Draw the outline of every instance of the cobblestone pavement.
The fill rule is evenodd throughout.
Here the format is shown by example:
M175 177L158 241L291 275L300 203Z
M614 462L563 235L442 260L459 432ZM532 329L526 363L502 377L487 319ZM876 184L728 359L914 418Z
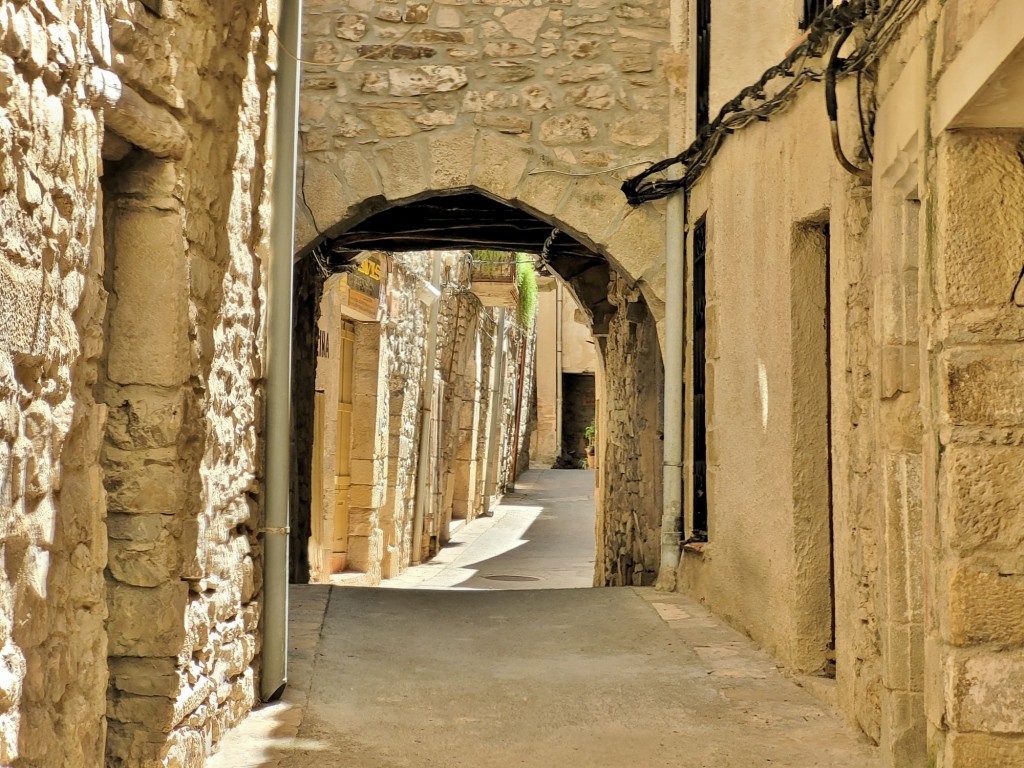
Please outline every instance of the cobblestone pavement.
M347 768L468 768L622 766L709 768L874 768L880 765L873 750L804 689L781 674L766 654L687 597L644 589L469 589L471 581L489 573L530 576L526 561L541 517L561 515L556 497L581 495L555 473L556 486L520 487L522 497L551 499L527 530L497 515L485 531L507 530L510 545L497 555L496 534L477 535L487 553L477 556L468 542L448 567L478 571L456 582L460 589L393 588L293 587L292 680L282 702L261 709L226 740L212 768L302 768L343 766ZM538 506L518 497L511 506ZM531 582L507 582L518 588Z

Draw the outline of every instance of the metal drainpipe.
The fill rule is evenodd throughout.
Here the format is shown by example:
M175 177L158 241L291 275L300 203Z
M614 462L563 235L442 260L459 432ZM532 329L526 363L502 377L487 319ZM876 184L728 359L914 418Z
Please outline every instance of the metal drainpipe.
M556 283L556 305L555 328L556 332L555 387L555 414L556 462L561 460L563 449L563 372L563 312L564 288L560 283Z
M661 529L661 554L657 587L664 590L675 590L680 559L683 522L683 417L685 322L685 234L687 211L686 191L670 196L667 201L666 220L666 296L664 375L663 511ZM685 114L677 107L670 115L669 152L674 155L679 153L684 139ZM685 35L685 15L674 14L670 22L671 43L674 55L683 56ZM679 178L680 170L678 164L669 171L670 178Z
M431 419L434 390L440 298L435 297L431 304L427 335L426 381L422 391L422 405L420 411L420 433L419 448L416 471L416 489L415 493L411 561L412 565L421 562L424 512L427 499L431 444ZM441 282L441 251L433 254L431 281L434 288L439 291Z
M490 423L486 458L484 495L487 506L485 513L490 511L490 499L496 494L497 471L499 460L499 438L501 420L500 415L503 390L504 343L506 311L505 307L499 307L495 340L494 366L492 372L491 410L489 416Z
M279 45L276 79L274 164L272 185L271 258L268 282L268 316L265 497L263 620L263 642L260 693L263 701L273 701L282 694L287 683L289 499L290 465L290 409L294 208L296 181L299 81L300 71L298 61L280 48L285 47L297 58L301 55L301 28L302 0L281 0L277 30Z
M676 572L681 554L683 438L683 372L685 276L685 192L668 198L666 214L666 285L664 409L663 508L661 543L661 560L657 584L661 589L674 589L676 582Z

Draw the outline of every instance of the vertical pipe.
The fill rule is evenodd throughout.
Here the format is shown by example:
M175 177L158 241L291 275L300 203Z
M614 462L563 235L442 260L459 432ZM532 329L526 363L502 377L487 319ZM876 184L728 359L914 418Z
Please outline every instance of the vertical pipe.
M412 537L411 563L416 564L422 561L423 521L428 492L429 469L431 461L431 419L434 395L434 382L435 376L440 299L435 297L431 305L427 333L426 345L425 380L421 395L419 447L416 471L416 483ZM431 280L433 287L439 291L441 282L441 251L433 252Z
M564 288L560 282L556 282L556 313L555 317L556 345L555 368L555 426L557 459L560 467L560 461L563 455L563 300Z
M287 683L289 495L291 434L290 429L291 340L292 328L292 284L299 92L302 0L281 0L277 29L279 48L277 56L271 222L271 259L268 282L268 319L265 498L263 619L263 645L260 684L261 699L269 701L279 698Z
M505 307L499 307L495 340L494 363L492 373L491 403L489 417L489 429L485 471L484 497L487 508L486 512L490 511L490 500L496 494L497 472L500 459L499 439L501 422L501 407L503 388L504 345L506 312Z
M666 213L666 312L664 324L664 408L663 503L661 531L661 559L657 583L658 588L668 590L676 588L677 570L681 554L682 524L683 419L685 288L685 258L686 192L668 197ZM668 141L670 154L678 154L682 145L687 118L679 105L686 102L682 99L672 99L670 108ZM673 2L673 16L669 23L673 55L683 57L688 15ZM670 177L679 178L679 165L670 170ZM685 91L686 83L678 82L673 85L678 91Z

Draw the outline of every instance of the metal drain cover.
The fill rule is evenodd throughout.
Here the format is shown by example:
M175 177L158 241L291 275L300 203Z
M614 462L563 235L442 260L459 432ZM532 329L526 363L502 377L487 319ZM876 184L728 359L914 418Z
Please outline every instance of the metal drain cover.
M539 577L526 576L520 575L489 575L483 577L489 580L512 582L525 582L540 581Z

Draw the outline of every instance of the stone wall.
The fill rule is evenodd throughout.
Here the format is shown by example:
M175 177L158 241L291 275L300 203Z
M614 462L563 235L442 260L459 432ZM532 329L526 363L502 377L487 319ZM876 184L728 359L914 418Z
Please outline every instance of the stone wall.
M430 253L389 254L385 260L390 266L381 321L356 323L354 353L354 401L350 445L352 464L348 514L346 573L333 574L322 564L308 575L314 580L327 581L333 577L373 584L401 573L411 562L429 559L448 540L452 519L472 519L489 509L484 487L491 405L490 385L496 330L495 310L486 308L468 288L464 252L444 254L435 371L426 372L428 306L421 301L432 258ZM303 350L295 380L308 383L295 393L300 413L310 412L309 425L296 431L296 442L311 441L320 419L322 455L312 456L309 446L298 446L302 455L310 454L309 460L296 464L296 488L312 484L311 496L320 492L325 523L322 527L309 518L316 507L300 497L295 512L298 539L292 548L313 551L330 546L327 523L338 497L333 474L339 445L327 408L313 409L312 368L316 364L316 388L327 393L337 390L338 361L316 356L312 332L296 324L296 348ZM532 338L512 325L507 331L498 455L498 492L510 483L521 350L526 342L527 377L532 370ZM332 281L319 302L319 343L334 350L333 337L346 310L331 294ZM428 461L421 550L413 553L413 526L416 504L418 463ZM312 268L301 271L303 301L323 283ZM428 454L419 454L424 418L429 415L431 432ZM529 414L520 409L520 441L529 441ZM434 396L425 412L426 382L434 378ZM528 380L523 389L524 399L531 396Z
M39 766L155 765L165 760L200 764L211 744L252 705L258 614L258 441L262 298L260 254L266 237L265 129L269 115L266 20L259 9L221 10L185 0L159 16L128 0L8 2L0 11L0 198L5 222L0 272L3 319L0 323L0 514L4 529L3 709L0 713L0 763ZM111 72L125 85L120 104L113 104Z
M0 252L0 558L0 765L99 766L103 760L106 671L105 605L103 573L108 555L101 480L97 462L106 411L91 392L103 346L104 289L102 248L97 243L102 116L89 88L90 67L103 64L106 27L100 2L65 3L63 12L52 2L5 3L0 10L0 219L4 221Z
M266 129L269 111L268 27L263 8L216 7L200 2L177 2L160 18L134 1L118 0L108 5L115 72L155 110L175 121L184 136L182 150L152 153L126 146L105 169L106 281L112 297L107 319L108 355L99 390L110 412L103 453L110 539L108 586L110 664L108 765L200 764L211 744L248 712L254 702L254 663L258 642L261 381L263 374L263 270L268 222Z
M663 371L655 321L638 290L616 276L609 285L609 300L617 310L609 323L608 336L600 339L602 368L606 372L615 371L615 376L605 374L604 402L598 416L598 487L603 490L597 525L597 552L595 586L648 586L654 583L660 562L661 492L659 472L663 462L661 393L663 389Z
M401 139L430 132L445 133L469 124L546 148L558 161L600 168L651 157L665 144L666 86L656 71L667 39L668 3L663 0L646 0L607 7L584 0L572 0L540 6L523 3L392 3L367 0L315 0L307 5L304 45L311 63L304 68L302 127L305 152L327 162L345 152L374 143L395 145L381 155L387 163L401 163ZM335 222L318 222L324 228Z

